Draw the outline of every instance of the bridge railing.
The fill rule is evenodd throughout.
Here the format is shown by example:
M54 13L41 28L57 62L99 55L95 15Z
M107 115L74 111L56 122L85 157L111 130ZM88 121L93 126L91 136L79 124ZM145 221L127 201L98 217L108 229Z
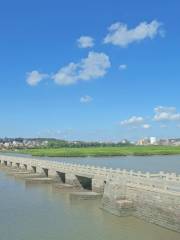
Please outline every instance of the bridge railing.
M67 163L63 162L58 162L46 160L42 160L34 158L29 158L19 157L0 155L0 160L4 161L15 162L19 162L23 164L28 164L32 166L34 165L39 167L43 166L45 168L51 168L55 170L75 172L75 173L79 173L91 176L97 176L107 178L105 177L115 178L119 176L122 176L130 178L133 177L141 179L146 179L166 181L179 182L180 184L180 176L175 173L165 173L161 171L162 172L156 173L143 173L140 171L137 172L132 170L129 171L125 169L115 169L103 167L86 165L76 164Z

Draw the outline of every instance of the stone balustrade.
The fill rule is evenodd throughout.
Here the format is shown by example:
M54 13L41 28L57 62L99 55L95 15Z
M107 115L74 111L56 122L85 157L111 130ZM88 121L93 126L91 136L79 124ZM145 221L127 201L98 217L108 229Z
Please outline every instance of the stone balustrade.
M38 168L36 169L49 169L52 174L53 171L55 175L57 172L72 173L76 175L84 176L85 177L103 179L103 181L117 181L115 182L121 181L122 177L126 178L128 183L135 183L139 185L144 186L160 189L171 189L171 183L174 185L180 183L180 175L173 173L166 173L162 172L156 173L143 173L140 171L136 172L132 170L129 171L125 169L115 169L103 167L92 166L86 165L74 164L62 162L58 162L49 160L45 160L36 158L18 157L12 156L0 155L0 159L1 163L7 162L8 165L13 164L20 164L21 167L25 165L32 167L33 166Z

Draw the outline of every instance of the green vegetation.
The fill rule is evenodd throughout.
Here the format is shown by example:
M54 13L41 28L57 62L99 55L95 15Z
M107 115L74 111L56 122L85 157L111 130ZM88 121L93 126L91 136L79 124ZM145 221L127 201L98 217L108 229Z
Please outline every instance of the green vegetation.
M62 147L63 148L48 148L32 149L18 150L18 153L29 154L33 155L34 156L40 156L61 157L78 157L95 156L99 157L104 156L121 156L134 155L138 156L155 155L163 155L180 154L180 147L170 146L124 146L120 147L88 147L74 148L76 147L70 148L71 147L66 148Z
M95 147L115 147L128 146L133 145L127 141L125 141L125 143L120 142L116 143L97 142L93 142L75 141L70 141L55 139L49 139L48 141L47 148L78 148Z

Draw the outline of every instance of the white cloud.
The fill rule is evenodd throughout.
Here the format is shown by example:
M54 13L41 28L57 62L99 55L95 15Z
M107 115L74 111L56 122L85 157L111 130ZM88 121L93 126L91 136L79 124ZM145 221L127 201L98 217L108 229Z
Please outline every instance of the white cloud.
M143 123L142 128L147 129L151 128L151 125L149 124L144 124Z
M83 59L78 63L73 63L73 62L66 66L61 68L56 74L52 77L57 84L62 85L69 85L77 83L79 81L88 81L94 79L96 79L102 77L106 74L107 70L111 65L109 58L106 54L102 53L93 52L89 52L88 57Z
M155 121L180 121L180 113L178 113L175 107L167 107L159 106L154 109L155 113L154 118Z
M34 71L27 73L27 77L26 82L31 86L35 86L41 81L47 78L48 76L48 74L40 73L38 71L34 70Z
M128 27L126 24L118 22L111 25L108 30L109 30L109 32L105 38L104 41L105 44L111 43L111 44L123 47L125 47L134 42L139 42L147 38L153 39L155 36L159 34L161 36L165 35L161 28L162 24L159 22L155 20L153 20L153 21L149 23L145 22L141 22L139 25L134 28L130 29L128 29Z
M77 82L77 75L76 71L78 67L78 64L72 63L70 63L70 64L60 69L53 77L53 78L55 82L56 83L60 85L69 85L73 84Z
M94 46L94 39L92 37L88 36L81 36L77 41L79 49L80 48L90 48Z
M87 96L83 96L80 98L80 102L83 103L88 103L93 101L93 98L91 96L85 95Z
M119 66L119 70L126 70L127 69L127 65L126 64L122 64L120 65Z
M132 117L126 120L122 121L121 120L121 125L138 125L143 123L144 122L144 118L142 117L132 116Z

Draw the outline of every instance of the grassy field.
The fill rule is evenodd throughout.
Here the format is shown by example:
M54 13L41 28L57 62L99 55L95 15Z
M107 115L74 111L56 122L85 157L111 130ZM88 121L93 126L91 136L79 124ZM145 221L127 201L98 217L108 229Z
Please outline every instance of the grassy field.
M129 146L127 147L96 147L76 148L52 148L23 150L18 151L19 153L30 154L34 156L40 156L61 157L78 157L95 156L99 157L104 156L123 156L134 155L138 156L153 155L167 155L180 154L180 147L162 146Z

